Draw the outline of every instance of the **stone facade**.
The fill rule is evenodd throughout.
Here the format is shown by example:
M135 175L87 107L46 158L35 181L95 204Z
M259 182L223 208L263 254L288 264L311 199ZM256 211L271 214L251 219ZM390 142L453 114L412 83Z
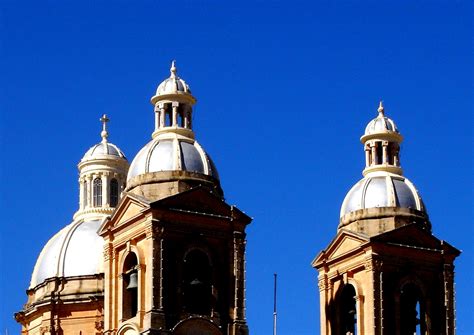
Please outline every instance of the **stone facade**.
M248 331L245 315L245 229L252 219L235 207L225 203L217 171L209 156L197 142L192 127L192 108L196 101L186 83L178 75L173 61L170 77L161 83L151 101L154 107L155 127L151 140L137 155L130 166L119 148L108 142L107 117L103 115L102 141L88 150L79 164L79 208L72 223L64 228L49 241L38 258L32 277L27 305L14 316L22 326L22 333L30 335L91 334L129 335L134 334L176 334L247 335Z
M363 172L364 178L350 190L342 206L340 223L336 237L315 259L312 264L319 272L318 281L320 300L321 335L345 334L443 334L450 335L455 333L454 296L453 278L454 274L454 259L460 254L458 250L431 234L431 224L420 196L412 184L402 176L399 157L399 144L402 139L393 121L385 117L384 108L380 104L378 117L369 123L362 139L366 153L366 167Z

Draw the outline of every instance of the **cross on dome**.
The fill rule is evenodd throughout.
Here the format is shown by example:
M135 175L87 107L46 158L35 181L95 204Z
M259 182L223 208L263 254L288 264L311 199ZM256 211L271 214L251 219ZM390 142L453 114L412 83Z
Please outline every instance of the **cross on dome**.
M101 133L102 141L103 143L107 142L108 133L107 128L107 123L111 120L106 116L108 115L104 114L103 115L100 119L101 123L102 121L103 128Z

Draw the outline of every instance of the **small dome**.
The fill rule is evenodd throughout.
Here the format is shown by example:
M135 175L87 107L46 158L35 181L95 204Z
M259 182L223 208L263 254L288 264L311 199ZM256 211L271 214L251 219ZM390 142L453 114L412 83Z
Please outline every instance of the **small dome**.
M191 94L191 90L184 80L176 75L177 70L176 69L175 62L173 61L170 71L171 73L170 77L164 80L157 88L155 97L165 95L171 94L184 93Z
M395 124L394 121L384 115L384 108L381 101L378 110L379 113L378 116L369 122L365 129L364 136L369 135L380 133L385 133L390 132L399 133L398 129Z
M168 137L157 137L151 141L141 149L132 162L128 174L127 181L136 176L148 173L163 171L172 171L177 170L194 172L210 176L216 179L219 179L218 173L210 157L197 142L188 138Z
M101 133L102 141L89 149L85 154L81 160L81 162L89 161L99 159L115 159L120 158L126 161L127 160L123 152L115 145L107 141L109 135L107 129L107 124L110 120L105 113L100 119L102 123L103 128Z
M91 221L78 221L70 224L61 230L49 240L41 252L35 265L30 284L30 288L33 288L48 278L57 277L66 277L98 274L103 272L102 258L103 256L103 238L96 233L101 225L101 220L93 220Z
M343 202L340 213L340 217L357 210L380 207L398 207L415 209L424 212L425 210L422 200L414 186L408 179L402 176L382 171L370 173L353 186L346 196Z
M95 145L88 150L80 161L87 161L97 159L118 158L122 158L127 160L123 152L115 145L111 143L107 142L102 142Z
M399 133L399 132L394 122L394 121L389 118L384 116L382 117L378 117L369 122L365 129L365 134L363 135L369 135L377 133L386 132L392 132Z

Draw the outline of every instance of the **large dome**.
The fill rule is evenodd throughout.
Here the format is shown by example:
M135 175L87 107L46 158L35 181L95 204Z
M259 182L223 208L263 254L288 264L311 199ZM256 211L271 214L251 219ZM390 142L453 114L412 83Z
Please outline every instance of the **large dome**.
M48 278L57 277L65 277L91 275L103 273L102 255L103 253L103 239L97 233L102 220L94 220L92 221L83 221L73 222L61 230L49 240L41 252L35 265L30 284L30 288L34 288Z
M185 171L199 173L219 179L218 172L209 156L197 142L188 138L181 138L170 133L168 136L160 136L152 140L140 150L132 162L129 170L127 180L140 175L154 172L167 171Z
M340 213L341 218L345 215L356 210L381 207L396 207L409 208L425 212L425 208L421 198L413 184L406 178L400 175L390 173L383 171L371 173L367 175L353 186L346 196L343 202Z

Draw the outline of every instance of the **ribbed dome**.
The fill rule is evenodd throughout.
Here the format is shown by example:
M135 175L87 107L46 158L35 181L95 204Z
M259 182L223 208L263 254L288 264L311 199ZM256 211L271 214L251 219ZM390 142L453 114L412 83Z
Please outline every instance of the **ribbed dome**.
M384 108L381 101L378 111L379 112L378 116L369 122L366 126L364 136L380 133L386 133L388 132L399 133L398 129L395 124L394 121L384 115Z
M107 142L103 142L97 144L93 146L86 152L81 161L85 161L97 159L106 159L111 157L114 158L122 158L126 160L124 153L115 145L111 143Z
M81 162L84 162L99 159L110 159L117 160L117 158L127 161L127 160L123 152L115 145L107 140L109 135L107 129L107 123L111 120L104 114L100 120L102 122L103 128L101 133L102 141L99 143L91 147L85 154L81 160Z
M99 274L103 272L103 266L102 262L103 252L103 239L97 233L102 220L94 220L92 221L78 221L70 224L61 230L49 240L41 252L35 265L30 284L30 288L33 288L48 278L57 277L66 277Z
M165 95L171 94L184 93L191 94L191 89L190 91L189 85L187 85L185 81L176 75L177 70L176 69L175 62L173 61L170 71L171 73L170 77L164 80L157 88L155 97Z
M399 132L394 122L394 121L387 117L378 117L369 122L365 129L365 134L363 135L369 135L377 133L386 132L394 132L398 133Z
M212 161L209 156L197 142L187 138L172 137L172 135L167 137L159 137L154 139L142 148L133 160L129 170L127 180L139 175L153 172L166 171L174 171L178 170L185 171L194 172L210 176L216 179L219 179L218 173Z
M381 171L371 173L367 175L353 186L346 196L343 202L340 213L341 217L349 213L360 209L364 209L382 207L398 207L415 209L424 212L425 210L422 200L414 186L408 179L400 175Z

